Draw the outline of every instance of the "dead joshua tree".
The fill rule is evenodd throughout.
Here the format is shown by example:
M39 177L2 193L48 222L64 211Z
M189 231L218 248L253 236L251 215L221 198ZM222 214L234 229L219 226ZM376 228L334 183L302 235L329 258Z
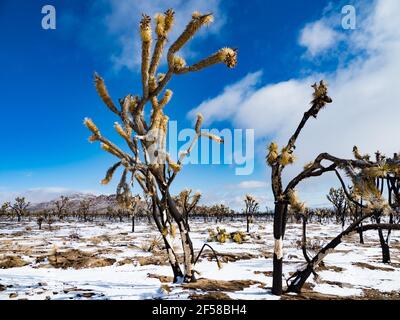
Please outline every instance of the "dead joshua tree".
M12 213L13 212L17 217L18 222L20 222L22 217L28 214L28 212L27 208L29 207L30 203L28 202L26 202L25 197L18 197L15 199L15 203L11 206Z
M248 194L247 194L244 199L245 205L246 206L245 211L247 226L247 233L249 233L250 229L250 219L252 219L253 215L258 211L259 205L259 204L254 197Z
M201 196L201 193L197 192L193 194L191 189L186 189L182 191L181 191L177 197L175 197L175 201L181 210L182 210L187 229L190 232L189 217L190 214L197 205L200 200Z
M5 202L5 204L4 202L0 208L0 217L4 217L5 218L9 215L11 207L11 206L10 202Z
M117 108L107 91L103 79L96 74L95 81L97 92L103 101L113 113L121 119L122 125L116 121L114 126L116 130L129 147L130 153L124 151L102 135L91 119L85 119L85 124L92 133L90 142L99 141L103 149L120 159L107 172L102 184L107 184L119 166L123 167L123 172L117 188L117 199L129 208L130 190L135 180L143 191L152 198L152 214L158 229L162 236L168 256L174 275L174 282L182 277L185 282L196 281L193 269L194 261L194 252L193 247L183 214L178 208L176 203L170 193L170 187L181 169L184 158L188 155L199 138L203 136L220 143L224 141L219 137L201 131L202 115L198 115L195 127L196 135L187 150L180 155L176 163L165 150L169 117L163 113L172 96L172 91L168 89L164 90L173 76L198 71L219 63L224 63L227 67L232 68L236 65L237 54L235 50L228 48L224 48L192 65L187 66L185 60L177 54L198 31L202 27L207 25L213 21L213 14L202 14L194 12L190 21L181 35L172 43L167 52L167 73L157 73L161 58L165 48L169 33L174 22L174 13L171 9L162 14L157 14L155 18L155 31L157 39L151 56L152 33L150 16L144 15L140 23L140 33L142 46L141 73L142 91L141 96L128 95L119 101L121 108ZM169 235L164 232L169 223L168 217L172 217L173 221L177 224L181 239L184 258L184 274L181 269ZM147 104L151 104L151 115L149 122L145 118ZM130 181L126 180L130 174Z
M274 250L274 265L272 294L282 295L282 262L283 258L282 241L286 228L288 204L298 212L305 212L305 204L300 202L296 197L295 188L299 183L308 178L320 176L327 172L334 172L338 178L347 197L360 206L362 205L350 196L339 170L344 171L351 179L356 193L366 198L366 204L361 206L366 209L364 215L359 219L355 221L323 248L300 270L294 273L288 280L287 292L299 292L307 279L327 254L342 242L343 238L351 233L381 228L386 229L397 229L399 225L389 224L375 224L360 226L361 222L377 213L382 214L388 211L389 206L379 193L372 177L375 172L384 169L394 174L398 174L400 169L400 162L398 158L388 159L379 162L361 158L351 159L342 159L326 153L321 153L311 162L305 166L303 171L296 176L283 188L282 183L282 172L286 165L293 163L294 159L293 153L296 141L302 129L312 115L315 119L319 111L328 103L333 102L328 95L326 84L322 81L318 84L313 85L314 93L310 109L304 115L299 125L287 144L278 155L278 147L275 143L271 143L267 160L272 169L272 187L275 199L274 232L275 243Z
M328 201L330 201L333 205L334 206L337 219L340 219L342 226L343 229L344 227L347 208L346 196L342 188L334 189L336 188L331 188L328 195L327 196Z
M152 198L147 194L144 195L144 199L145 205L144 212L147 217L149 225L151 223L152 211Z
M313 85L314 91L310 109L304 113L303 117L294 133L290 138L287 144L278 153L278 147L276 143L270 143L267 159L268 164L272 167L271 177L272 181L272 188L275 200L274 227L274 236L275 240L273 262L273 282L272 293L276 295L282 295L282 273L283 251L283 240L287 219L288 205L294 210L300 212L306 212L305 204L299 201L296 195L295 189L299 183L308 178L320 176L327 172L334 172L338 178L347 197L351 198L339 171L344 171L351 179L355 189L367 199L367 204L362 206L365 210L364 216L354 222L318 252L316 256L309 260L304 268L294 273L288 280L287 292L299 292L310 275L327 254L342 242L343 237L356 232L380 228L385 229L394 229L399 226L391 224L373 224L360 227L360 223L378 212L387 212L388 205L376 190L375 184L371 180L369 171L380 169L384 165L380 162L373 162L366 159L342 159L323 152L304 167L303 171L296 176L284 187L282 183L282 173L285 167L294 162L294 152L296 141L304 126L311 117L316 118L320 110L333 101L328 95L326 83L322 82ZM394 159L385 159L385 167L392 172L398 173L400 166L400 160Z
M44 219L42 215L41 215L37 217L37 224L39 228L39 230L41 230L43 221L44 221Z
M90 199L84 199L79 202L78 213L81 219L83 219L84 222L87 222L89 219L90 221L89 217L90 209L93 203L94 202Z
M382 197L386 188L388 197L387 195L388 205L394 210L390 210L388 222L391 224L395 223L394 218L395 210L398 209L397 203L400 199L399 188L399 182L400 178L398 172L389 170L385 164L385 156L378 151L375 154L376 162L383 164L380 168L374 170L370 169L368 173L369 173L370 177L375 178L376 188ZM383 231L380 227L378 230L378 234L382 251L382 263L390 263L390 251L389 246L391 231L391 229L388 230L386 236L384 235ZM372 218L375 222L379 224L384 217L380 214L375 214ZM393 159L399 159L398 154L394 154Z
M61 196L59 200L55 201L55 205L54 212L58 217L61 220L63 220L64 216L66 215L68 211L68 207L70 202L70 199L69 198L65 196Z
M114 219L115 215L115 210L113 206L107 206L106 210L106 214L109 220L112 221L110 220Z
M135 231L135 217L136 211L141 199L139 195L137 195L133 197L132 205L130 209L131 219L132 223L132 227L131 230L133 234Z

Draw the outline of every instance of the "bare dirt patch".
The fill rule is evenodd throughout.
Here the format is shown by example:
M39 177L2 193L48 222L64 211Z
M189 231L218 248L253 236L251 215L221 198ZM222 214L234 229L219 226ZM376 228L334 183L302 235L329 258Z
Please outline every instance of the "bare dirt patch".
M352 285L348 283L343 283L338 281L334 281L324 280L319 282L321 283L325 283L330 285L337 286L341 288L353 288L353 285Z
M367 269L372 270L389 271L395 271L395 269L389 267L385 267L375 266L367 263L361 262L352 263L352 264L358 267Z
M225 263L228 262L235 262L239 260L248 260L258 258L261 256L248 253L217 253L217 255L221 262ZM215 259L214 254L210 251L208 251L204 253L204 258L205 256L208 260L209 261L213 261L211 260Z
M146 275L150 278L154 278L159 280L160 282L165 283L172 283L173 281L173 277L160 275L149 273Z
M363 289L363 298L370 300L399 300L400 298L400 292L396 291L386 292L381 292L377 290L373 289Z
M273 272L271 271L254 271L254 274L262 274L267 277L272 277Z
M258 285L261 287L265 287L265 284L257 281L249 280L233 280L229 281L219 280L214 280L201 278L196 281L198 282L183 284L182 287L188 289L201 290L210 292L219 291L226 291L231 292L240 291L253 285Z
M141 266L152 265L169 265L168 258L166 255L155 255L151 256L135 257Z
M317 270L320 271L329 271L340 272L344 271L344 268L335 266L333 265L326 265L325 263L321 262L318 267Z
M189 299L198 300L232 300L226 293L220 292L210 292L206 294L193 294L189 295Z
M108 266L113 265L116 261L115 259L98 257L95 254L83 252L75 249L73 249L63 252L57 252L52 254L48 256L48 260L50 265L56 268L60 268L64 269L69 268L79 269L86 268L92 268Z
M0 269L4 269L11 268L20 267L24 266L28 264L28 262L24 261L21 257L17 256L7 256L0 258Z

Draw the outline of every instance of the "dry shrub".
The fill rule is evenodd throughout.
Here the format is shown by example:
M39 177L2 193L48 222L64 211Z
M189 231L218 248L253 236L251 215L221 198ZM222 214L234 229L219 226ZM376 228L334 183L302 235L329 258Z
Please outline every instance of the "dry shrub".
M226 232L227 231L223 228L217 227L216 230L210 229L208 229L208 231L209 237L207 241L210 242L215 242L224 243L230 240L239 244L240 244L248 240L247 236L244 232L238 231L230 233Z
M143 242L142 243L140 246L140 247L143 251L150 252L154 253L155 252L163 249L163 242L162 237L154 237L150 239Z

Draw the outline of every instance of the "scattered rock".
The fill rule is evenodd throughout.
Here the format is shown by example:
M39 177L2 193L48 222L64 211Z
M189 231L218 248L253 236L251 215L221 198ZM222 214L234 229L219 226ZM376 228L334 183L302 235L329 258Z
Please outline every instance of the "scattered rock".
M0 284L0 292L3 291L4 291L8 288L4 285Z
M18 294L16 293L10 293L9 296L9 298L14 298L18 297Z

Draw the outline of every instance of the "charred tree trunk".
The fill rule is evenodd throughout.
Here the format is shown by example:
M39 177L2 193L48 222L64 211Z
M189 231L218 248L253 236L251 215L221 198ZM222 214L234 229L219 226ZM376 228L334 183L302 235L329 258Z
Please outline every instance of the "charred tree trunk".
M183 274L179 264L179 262L175 253L167 237L163 232L163 227L161 222L159 219L159 215L160 209L158 205L158 202L155 196L153 196L153 208L152 212L154 220L158 229L162 236L164 242L168 257L170 265L172 269L174 276L173 282L177 283L179 278L183 278Z
M287 206L287 204L282 202L277 202L275 205L274 222L273 229L274 237L274 241L273 268L273 277L272 294L277 295L282 295L282 268L283 256L282 245L283 239L282 241L283 233L283 221L285 209Z
M132 219L131 217L132 221L132 230L131 230L133 234L135 231L135 216L136 215L132 214Z
M360 244L364 244L364 242L363 231L361 230L360 229L359 234ZM359 225L362 227L362 224Z
M185 210L184 214L184 218L186 226L187 231L190 231L190 227L188 219L189 219L189 215L188 211Z
M382 263L390 263L390 251L388 241L387 242L383 234L383 231L380 227L378 230L378 234L381 248L382 252ZM379 224L381 222L381 218L379 216L377 219L376 217L376 222ZM387 240L389 238L388 236Z
M194 251L192 242L190 238L186 223L182 214L178 210L174 201L169 193L169 190L166 190L166 197L168 205L168 208L171 214L178 226L180 234L184 256L184 265L185 269L184 282L195 282L196 280L193 270L194 258Z

